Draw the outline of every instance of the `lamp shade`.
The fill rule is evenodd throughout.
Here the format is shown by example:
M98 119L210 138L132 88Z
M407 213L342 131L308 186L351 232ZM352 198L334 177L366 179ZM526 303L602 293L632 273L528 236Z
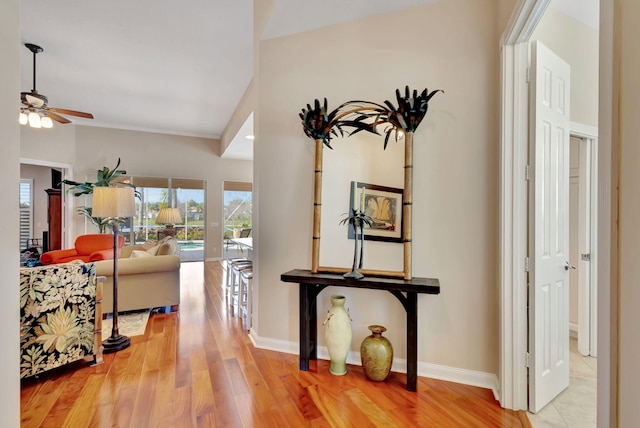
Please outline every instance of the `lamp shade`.
M158 215L156 219L156 224L178 224L182 223L182 218L178 208L161 208Z
M131 217L135 215L134 189L129 187L95 187L93 190L93 200L92 215L95 217Z

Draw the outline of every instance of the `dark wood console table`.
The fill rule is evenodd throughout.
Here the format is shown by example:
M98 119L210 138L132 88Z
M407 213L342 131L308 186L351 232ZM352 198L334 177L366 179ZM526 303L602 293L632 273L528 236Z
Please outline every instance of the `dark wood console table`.
M389 292L397 298L405 309L407 317L407 390L415 392L417 387L417 308L417 293L440 294L439 280L428 278L414 278L409 281L394 278L366 277L360 280L348 279L338 274L312 273L308 270L295 269L281 275L281 281L299 283L300 363L300 370L307 371L309 367L309 360L317 360L317 316L316 297L325 288L329 286L336 286L384 290Z

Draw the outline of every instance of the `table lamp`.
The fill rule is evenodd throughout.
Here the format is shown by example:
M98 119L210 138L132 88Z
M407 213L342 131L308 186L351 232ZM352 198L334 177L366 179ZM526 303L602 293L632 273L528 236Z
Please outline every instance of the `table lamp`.
M164 231L165 236L175 236L174 224L178 224L182 223L182 218L178 208L169 208L165 207L160 209L159 213L156 219L156 224L162 224L166 225L166 229Z
M92 215L96 217L111 218L114 239L113 248L114 253L113 258L113 319L111 336L107 340L103 341L103 353L109 353L116 352L130 346L131 340L127 337L120 334L118 324L118 239L119 227L117 217L131 217L135 215L134 189L130 187L95 187L93 191L93 200Z

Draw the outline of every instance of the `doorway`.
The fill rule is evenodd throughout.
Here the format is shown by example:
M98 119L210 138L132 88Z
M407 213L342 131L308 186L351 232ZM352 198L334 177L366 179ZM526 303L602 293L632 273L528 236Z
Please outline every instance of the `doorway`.
M50 191L60 190L60 182L69 176L70 166L66 164L28 159L21 159L20 166L20 177L30 182L30 186L21 187L21 199L28 196L22 194L22 190L28 190L30 200L28 209L23 209L21 204L20 246L21 251L26 244L26 239L35 239L40 251L53 249L68 248L70 244L72 223L69 221L74 209L68 205L66 192L59 192L57 203L58 210L54 216L49 210ZM55 247L50 246L50 242L55 242ZM28 212L28 218L22 216ZM48 236L53 233L56 236Z
M222 239L223 259L228 259L242 257L251 258L253 249L252 241L253 233L252 217L253 203L252 182L223 181L223 234Z
M528 405L527 332L528 326L527 303L527 255L528 230L527 226L528 196L526 180L528 175L528 110L529 106L527 81L529 58L529 39L549 4L549 0L523 0L517 4L515 12L504 34L502 49L502 112L503 116L502 127L501 252L501 320L500 401L503 407L515 409L526 409ZM600 338L600 363L608 361L608 347L602 345L603 338L607 342L609 335ZM608 404L604 399L599 405L598 414L608 414ZM603 221L592 218L593 223L598 223L602 227ZM609 183L599 183L601 188L606 188ZM605 372L606 382L607 386L611 381ZM597 263L592 259L593 270ZM603 264L606 256L601 253ZM604 268L597 274L604 275ZM599 187L594 185L593 193ZM599 327L602 332L604 323ZM608 313L599 315L607 317ZM594 327L597 321L592 320Z

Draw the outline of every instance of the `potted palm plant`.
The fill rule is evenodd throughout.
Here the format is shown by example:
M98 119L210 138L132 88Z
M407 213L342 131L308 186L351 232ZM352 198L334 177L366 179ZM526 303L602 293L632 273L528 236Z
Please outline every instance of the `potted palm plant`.
M341 220L340 225L347 224L354 229L353 230L355 237L354 250L354 254L352 270L342 275L346 278L362 279L365 276L357 270L363 268L364 240L364 225L371 226L373 222L372 218L363 211L352 209L350 214L345 214L345 217ZM358 255L358 245L360 247L359 258Z
M127 174L126 170L118 169L122 160L119 157L116 166L112 169L105 166L97 171L96 182L79 182L71 180L62 180L62 183L71 186L66 190L71 193L76 197L93 194L94 187L109 187L117 178ZM93 216L91 207L82 206L77 208L77 212L84 216L93 224L97 227L100 233L105 233L107 226L114 221L123 222L127 219L118 219L97 217ZM139 199L140 195L136 190L135 194ZM135 187L129 183L124 186Z

